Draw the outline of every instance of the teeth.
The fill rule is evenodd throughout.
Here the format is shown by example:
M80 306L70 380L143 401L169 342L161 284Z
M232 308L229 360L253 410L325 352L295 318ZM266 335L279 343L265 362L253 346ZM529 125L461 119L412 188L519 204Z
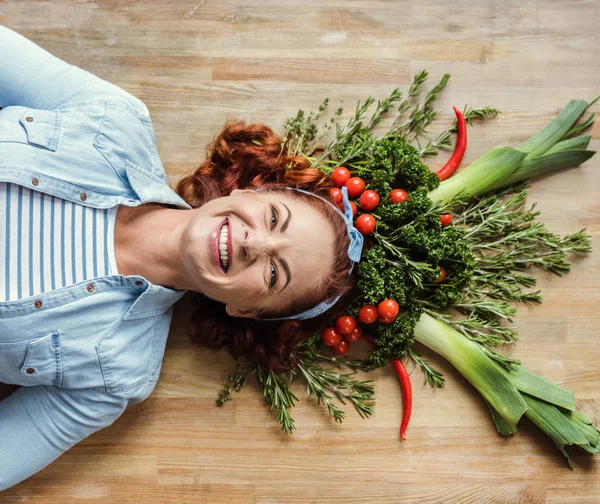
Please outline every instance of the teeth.
M228 232L228 226L226 223L221 229L219 239L219 245L220 259L222 264L224 268L228 268L228 254L227 250Z

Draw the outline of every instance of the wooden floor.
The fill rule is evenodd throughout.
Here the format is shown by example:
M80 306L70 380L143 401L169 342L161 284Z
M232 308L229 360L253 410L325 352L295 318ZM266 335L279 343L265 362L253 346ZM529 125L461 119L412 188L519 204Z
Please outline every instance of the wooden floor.
M132 92L147 103L153 118L159 150L173 187L178 179L203 160L205 145L228 117L267 123L281 134L284 121L299 108L313 109L328 95L334 107L343 101L349 114L359 98L386 96L396 85L406 90L414 72L429 69L432 83L448 71L453 77L439 100L441 130L452 118L452 105L495 106L504 114L470 130L467 164L495 145L516 145L547 123L571 98L590 99L600 92L600 1L515 1L269 0L135 1L0 1L0 22L26 35L55 54ZM215 354L192 347L183 332L189 311L187 295L177 306L160 380L152 397L128 410L111 426L87 438L41 472L0 495L1 503L97 502L252 503L595 503L600 502L600 458L576 457L571 472L551 441L526 422L514 439L497 436L485 406L469 384L439 358L432 358L448 379L444 390L425 388L417 371L414 376L414 405L407 443L397 442L402 400L391 365L364 376L375 379L377 403L373 417L363 420L347 405L344 424L334 424L324 408L307 399L303 383L293 389L302 401L293 411L298 431L290 437L282 434L254 380L221 409L214 406L217 393L235 362L224 352ZM594 253L577 262L572 272L562 278L542 273L537 276L545 297L543 306L518 311L521 341L514 354L529 368L575 392L579 408L600 423L600 158L599 154L583 166L535 182L529 202L537 202L549 229L568 233L586 225L593 237ZM590 148L600 149L600 124L597 120ZM446 156L430 162L432 168L442 165ZM355 351L367 351L364 341Z

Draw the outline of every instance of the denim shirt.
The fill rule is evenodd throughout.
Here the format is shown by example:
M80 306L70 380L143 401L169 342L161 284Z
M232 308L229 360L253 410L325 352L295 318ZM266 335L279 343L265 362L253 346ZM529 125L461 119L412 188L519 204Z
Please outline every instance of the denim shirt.
M134 275L111 275L86 280L31 297L0 303L0 382L23 386L0 402L0 490L6 489L42 469L79 441L114 422L128 406L145 400L152 392L158 380L173 311L172 305L186 293L150 283L145 277ZM108 208L117 205L136 206L148 202L158 202L186 209L192 208L171 189L156 149L156 141L148 109L144 103L124 90L54 56L29 40L4 26L0 27L0 182L11 182L93 208Z

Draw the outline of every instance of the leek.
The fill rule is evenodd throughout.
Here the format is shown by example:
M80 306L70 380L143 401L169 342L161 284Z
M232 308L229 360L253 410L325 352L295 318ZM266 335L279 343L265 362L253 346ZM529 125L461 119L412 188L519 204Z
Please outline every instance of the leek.
M429 193L429 197L433 203L440 201L445 204L460 193L469 196L476 196L487 192L489 187L503 182L512 172L517 169L526 156L526 153L507 147L495 147L475 161L466 169L455 174Z
M547 126L514 149L507 147L499 147L493 148L466 168L440 184L438 188L428 194L433 203L440 201L446 203L460 194L467 196L477 196L506 187L521 181L557 170L579 165L594 155L595 151L586 150L590 140L590 135L574 136L592 124L594 118L594 114L580 124L573 126L588 107L597 100L600 96L588 103L583 100L571 100L567 105Z
M415 339L428 347L449 361L483 396L488 402L510 426L515 426L526 410L527 406L520 393L502 371L485 353L479 345L466 338L446 324L424 313L415 326Z
M481 394L489 408L493 419L499 433L504 436L513 435L517 430L517 425L523 414L551 438L566 458L571 468L571 462L564 446L573 445L591 454L600 453L600 432L594 427L589 419L575 409L575 401L572 393L517 364L513 364L511 369L507 371L485 353L479 343L474 342L445 323L424 313L415 326L415 339L448 360Z

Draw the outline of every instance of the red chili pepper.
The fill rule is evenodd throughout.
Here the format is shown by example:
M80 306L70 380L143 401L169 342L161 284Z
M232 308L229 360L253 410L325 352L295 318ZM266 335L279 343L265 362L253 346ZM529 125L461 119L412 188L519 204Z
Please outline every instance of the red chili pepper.
M402 440L406 440L405 432L409 422L412 408L412 389L409 375L404 365L401 360L397 360L391 360L399 380L402 391L403 401L403 412L402 421L400 429L400 435Z
M458 134L454 151L446 164L436 172L441 181L450 177L455 172L463 157L466 148L467 138L466 121L461 111L456 107L452 107L456 114Z
M412 388L409 375L404 365L401 360L390 359L390 361L394 367L399 380L402 393L403 403L403 412L400 430L400 435L402 440L406 440L405 432L410 419L412 408ZM363 336L371 345L375 346L375 344L371 337L364 333Z

